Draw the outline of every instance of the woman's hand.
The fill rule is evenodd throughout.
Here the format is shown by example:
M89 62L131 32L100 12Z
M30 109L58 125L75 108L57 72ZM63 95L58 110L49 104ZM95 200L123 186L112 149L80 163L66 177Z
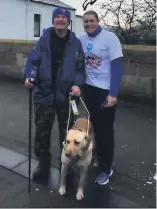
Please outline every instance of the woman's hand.
M116 105L117 103L117 97L109 95L108 96L106 100L107 100L107 101L105 105L105 107L112 107Z

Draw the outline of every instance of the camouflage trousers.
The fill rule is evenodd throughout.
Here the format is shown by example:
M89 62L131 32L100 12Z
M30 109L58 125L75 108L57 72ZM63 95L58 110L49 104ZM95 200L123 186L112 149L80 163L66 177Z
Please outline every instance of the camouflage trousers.
M48 157L50 156L50 146L51 132L55 119L55 115L57 115L58 122L59 128L59 142L61 147L65 138L67 126L68 117L69 113L69 106L67 105L61 108L62 107L55 107L55 109L52 105L40 104L35 104L35 123L36 127L35 134L35 143L34 150L37 157L37 158ZM71 118L69 127L70 129L73 123L73 118Z

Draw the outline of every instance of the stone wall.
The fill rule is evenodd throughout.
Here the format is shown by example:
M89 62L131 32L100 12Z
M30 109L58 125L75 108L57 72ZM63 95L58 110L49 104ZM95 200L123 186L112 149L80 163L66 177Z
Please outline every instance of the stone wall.
M156 55L155 51L151 51L129 50L124 50L124 72L121 85L121 91L120 91L122 95L128 96L128 95L137 97L141 98L143 97L147 99L151 99L155 100L156 96Z
M11 42L0 42L0 75L2 76L6 76L15 78L19 78L19 79L23 78L23 75L24 69L28 54L33 47L35 45L31 42L28 42L28 43L20 41L15 42Z
M147 101L148 100L153 100L155 103L156 97L156 55L155 51L129 50L124 50L124 72L121 84L120 95L124 97L130 97L143 98ZM29 51L34 47L34 43L30 42L14 41L7 42L3 41L2 43L0 40L0 76L4 76L13 78L22 79L23 75L24 68L27 58Z

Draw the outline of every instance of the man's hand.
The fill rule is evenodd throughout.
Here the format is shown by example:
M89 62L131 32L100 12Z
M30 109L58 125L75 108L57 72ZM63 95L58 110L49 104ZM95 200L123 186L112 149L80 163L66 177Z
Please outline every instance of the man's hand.
M107 102L104 107L112 107L117 104L117 97L113 96L110 96L110 94L107 98Z
M34 84L33 85L34 79L32 78L28 78L30 79L26 79L25 82L25 86L28 88L33 88Z
M72 86L70 94L73 96L80 96L80 94L81 92L79 87L77 86Z

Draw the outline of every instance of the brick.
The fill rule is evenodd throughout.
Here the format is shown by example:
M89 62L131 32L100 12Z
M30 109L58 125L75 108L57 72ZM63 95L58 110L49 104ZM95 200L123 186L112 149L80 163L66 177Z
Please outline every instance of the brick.
M12 52L0 52L0 65L16 65L16 54Z
M18 66L23 66L23 54L21 53L17 53L16 56L16 62Z
M152 51L143 51L129 50L125 50L123 51L124 55L124 60L127 61L134 63L141 63L145 64L145 63L154 65L156 62L156 53Z
M127 95L138 95L145 96L147 98L151 98L153 95L154 90L153 87L152 82L153 82L152 78L146 77L141 77L133 76L123 75L122 79L121 86L120 90L122 94Z
M25 66L26 65L27 57L24 57L23 60L23 66Z
M137 67L138 67L137 63L131 63L127 62L129 63L124 62L123 67L123 74L126 75L136 76L137 74Z
M0 52L8 52L12 50L12 46L11 43L0 43Z
M142 77L150 77L155 78L156 76L156 66L155 65L147 64L140 63L139 66L139 75Z

